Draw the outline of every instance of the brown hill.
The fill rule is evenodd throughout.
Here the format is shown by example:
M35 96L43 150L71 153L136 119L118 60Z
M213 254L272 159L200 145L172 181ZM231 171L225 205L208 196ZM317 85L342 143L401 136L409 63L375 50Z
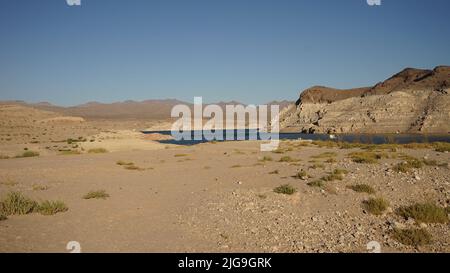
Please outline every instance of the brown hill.
M374 95L382 95L406 89L416 90L425 89L432 89L437 91L441 91L449 87L450 87L450 66L439 66L432 70L428 70L411 68L407 68L396 74L390 78L371 87L366 87L351 89L337 89L320 86L315 86L305 90L301 94L299 99L296 103L298 106L301 102L306 103L329 103L354 97Z
M299 131L312 133L450 133L450 66L439 66L432 70L407 68L388 79L371 87L343 90L324 87L313 87L304 91L295 105L283 112L281 118L281 128L291 131Z

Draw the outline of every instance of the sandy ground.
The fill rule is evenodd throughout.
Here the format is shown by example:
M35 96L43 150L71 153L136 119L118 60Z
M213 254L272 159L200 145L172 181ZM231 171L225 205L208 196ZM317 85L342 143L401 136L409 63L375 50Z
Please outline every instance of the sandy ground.
M193 146L163 145L156 141L167 137L159 135L144 135L138 132L142 128L165 129L168 121L104 120L81 120L75 117L60 117L50 112L30 110L19 106L0 106L0 201L10 192L17 191L38 201L49 200L61 200L68 206L68 211L45 217L37 213L10 217L0 222L0 252L68 252L65 247L69 241L79 241L83 252L367 252L367 242L378 241L385 252L450 252L450 224L421 224L412 219L404 219L394 213L396 208L418 202L430 202L445 207L450 206L450 155L429 149L386 151L391 157L382 159L376 164L360 164L352 161L347 154L360 149L320 148L302 141L282 142L283 153L261 152L259 142L236 142L206 143ZM361 204L371 195L352 191L346 186L361 183L370 184L377 192L373 196L384 197L391 205L382 216L369 214ZM426 229L433 237L432 243L421 247L406 246L392 239L393 228L418 228ZM397 156L403 153L421 159L436 160L440 166L425 166L410 173L397 173L391 169L402 160ZM343 180L328 182L324 188L310 187L307 183L321 178L336 169L344 169L348 171ZM297 189L294 195L275 194L274 188L287 183ZM104 190L111 196L105 199L82 199L86 192ZM40 152L38 157L14 158L26 151ZM132 162L137 170L130 170L116 163L120 161ZM333 160L327 162L327 157L313 158L325 152L334 152ZM292 177L302 169L309 175L303 180ZM278 162L285 155L297 160L293 162ZM92 154L89 150L104 148L106 153Z
M360 164L352 162L346 155L353 150L345 150L310 147L299 147L283 154L261 153L257 142L229 142L216 144L208 143L190 147L172 147L165 149L142 151L122 151L104 154L52 155L34 158L7 159L0 161L0 181L9 183L0 184L1 197L13 189L38 200L63 200L69 208L67 212L49 216L34 214L15 216L0 222L0 252L65 252L68 241L79 241L84 252L176 252L195 251L234 252L353 252L366 251L366 244L371 241L380 241L383 251L404 252L427 251L450 252L449 224L431 224L426 227L434 239L432 244L418 248L402 245L391 238L390 233L395 225L418 226L414 221L401 219L390 210L382 216L374 216L364 211L360 203L370 195L353 192L344 186L364 182L373 186L379 195L389 200L392 208L418 201L431 201L447 207L449 200L449 167L425 167L411 174L400 174L388 170L400 160L386 159L377 164ZM343 181L330 182L333 191L309 187L307 183L337 168L349 170ZM329 151L337 152L337 163L324 163L325 169L310 169L311 157ZM449 154L426 150L404 150L408 154L420 158L425 156L440 162L450 162ZM104 200L86 200L81 197L89 191L104 189L111 196ZM288 182L298 190L293 196L274 193L274 188ZM127 170L115 163L119 160L133 162L143 170ZM315 178L301 180L290 177L302 168ZM276 162L285 155L302 160L295 163ZM46 185L47 190L34 190L34 185ZM260 161L265 156L271 156L273 161ZM277 169L279 174L268 174Z

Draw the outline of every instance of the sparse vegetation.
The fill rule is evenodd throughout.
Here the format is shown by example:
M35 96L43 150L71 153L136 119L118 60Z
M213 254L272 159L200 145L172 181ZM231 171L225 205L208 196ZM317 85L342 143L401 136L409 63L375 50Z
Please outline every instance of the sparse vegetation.
M17 185L18 183L18 182L11 180L8 179L8 180L0 182L1 185L9 186L12 187Z
M280 158L279 162L296 162L300 161L299 159L295 159L289 156L284 156Z
M294 194L296 191L296 189L292 186L288 184L284 184L284 185L279 186L274 189L275 194L276 193L290 195Z
M174 157L184 157L188 156L188 154L175 154Z
M135 164L132 162L128 162L120 160L116 162L117 165L122 166L130 166Z
M349 155L352 160L357 163L366 164L371 164L378 163L378 160L382 158L386 158L388 157L386 154L382 153L378 153L367 151L363 151L365 152L358 152L350 153Z
M308 175L306 171L304 170L299 170L301 171L297 172L298 173L294 175L294 178L299 179L304 179L308 177Z
M239 168L243 167L239 164L234 164L236 165L232 165L231 168Z
M124 166L124 169L128 170L132 170L143 171L144 169L135 165L128 165Z
M435 151L442 152L450 152L450 143L444 142L436 142L434 143L433 144L434 149L435 147Z
M345 174L349 173L345 170L341 169L335 169L333 172L326 176L322 177L322 180L326 181L343 180Z
M417 203L410 206L405 207L401 207L396 210L396 213L400 216L404 217L405 219L412 218L419 222L428 223L446 223L449 221L447 213L445 209L431 203Z
M338 155L334 152L326 152L318 155L312 156L311 157L316 159L329 158L335 157Z
M49 189L49 186L43 185L39 185L35 184L34 186L33 184L33 190L36 191L43 191Z
M69 209L68 208L64 202L60 201L45 201L40 204L39 205L37 209L41 215L53 215L60 212L65 212Z
M279 171L278 170L274 170L274 171L269 172L269 174L279 174Z
M376 215L381 215L389 206L389 202L384 199L380 197L376 198L371 198L363 202L363 205L366 210L370 213Z
M318 168L323 169L325 168L324 164L320 163L314 163L314 164L309 167L309 168L314 169L320 169Z
M366 184L354 184L356 185L351 185L347 187L350 189L351 189L356 192L363 193L374 194L375 192L375 190L370 186Z
M410 169L415 169L422 168L424 164L423 162L415 158L408 156L403 156L401 157L407 161L405 161L400 163L395 166L394 166L393 170L397 172L406 173L410 171L412 170Z
M21 154L16 156L16 158L23 158L32 157L36 157L40 155L38 152L32 151L26 151Z
M92 191L83 196L83 199L105 199L109 197L111 195L107 194L105 190L99 190L97 191Z
M269 156L265 156L258 161L262 161L261 162L273 161L273 158Z
M325 186L325 182L322 180L317 180L307 183L308 186L315 187L323 188Z
M105 153L109 152L104 148L92 148L94 149L90 149L89 148L88 153L94 154Z
M432 241L432 237L430 233L423 229L394 229L392 236L395 240L405 245L415 246L415 247L423 245L430 244Z
M80 151L76 150L61 150L60 153L60 155L80 155L81 153Z
M21 215L31 213L35 211L37 207L37 202L29 198L24 196L19 192L10 192L0 203L0 213L6 215L6 216L11 215Z
M7 220L7 216L5 215L1 212L0 213L0 221L2 221Z

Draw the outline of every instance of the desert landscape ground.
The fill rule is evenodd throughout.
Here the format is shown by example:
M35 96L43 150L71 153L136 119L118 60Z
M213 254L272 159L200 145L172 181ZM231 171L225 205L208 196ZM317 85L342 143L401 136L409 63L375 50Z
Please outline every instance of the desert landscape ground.
M138 131L145 129L167 129L171 122L165 120L84 119L17 104L1 104L0 110L0 252L68 252L66 246L69 241L79 241L83 252L367 252L367 244L372 241L380 242L382 252L450 252L449 210L450 206L450 147L449 143L397 144L376 145L302 140L282 141L279 148L272 152L260 152L260 141L211 142L190 146L161 144L157 140L165 138L160 135L144 135Z

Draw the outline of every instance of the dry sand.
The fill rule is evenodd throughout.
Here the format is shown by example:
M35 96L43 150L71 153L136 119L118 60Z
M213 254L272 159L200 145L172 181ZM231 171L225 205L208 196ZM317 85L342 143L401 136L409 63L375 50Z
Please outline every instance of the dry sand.
M433 237L433 243L416 248L399 243L392 238L393 228L420 227L419 223L399 217L394 211L397 207L419 202L429 201L448 208L450 197L450 155L429 149L401 149L395 152L385 151L393 156L403 153L421 159L435 160L444 166L425 166L410 173L397 173L391 169L402 160L398 158L382 159L376 164L360 164L352 161L347 154L360 149L321 148L299 141L283 142L284 154L260 152L260 143L247 141L241 142L206 143L194 146L163 145L137 132L137 128L147 128L153 125L143 121L65 121L56 125L32 121L55 117L41 112L23 116L24 110L15 108L13 117L3 111L0 142L0 154L13 156L22 152L24 147L41 152L40 157L0 159L0 199L13 190L37 200L62 200L68 207L69 211L46 217L37 213L9 216L7 220L0 221L0 252L67 252L66 245L69 241L79 241L83 252L251 252L365 252L369 241L378 241L385 252L450 252L450 231L448 223L422 225ZM381 196L390 202L390 208L381 216L371 215L361 205L370 195L349 190L346 186L360 183L370 184L376 191L375 196ZM307 183L316 180L338 168L348 170L343 180L328 182L325 188L309 187ZM298 191L292 195L277 194L272 189L283 184L290 184ZM83 199L84 194L96 190L105 190L111 197L104 199ZM316 159L312 158L325 152L336 152L336 162L325 162L327 158ZM312 178L296 179L291 176L304 169ZM117 161L133 162L138 170L128 170ZM83 154L60 155L63 148L79 151ZM109 152L98 154L87 153L92 148L105 148ZM284 155L301 160L294 162L278 162ZM68 144L66 139L79 137L85 141ZM318 160L323 168L312 168L317 163L310 160Z

